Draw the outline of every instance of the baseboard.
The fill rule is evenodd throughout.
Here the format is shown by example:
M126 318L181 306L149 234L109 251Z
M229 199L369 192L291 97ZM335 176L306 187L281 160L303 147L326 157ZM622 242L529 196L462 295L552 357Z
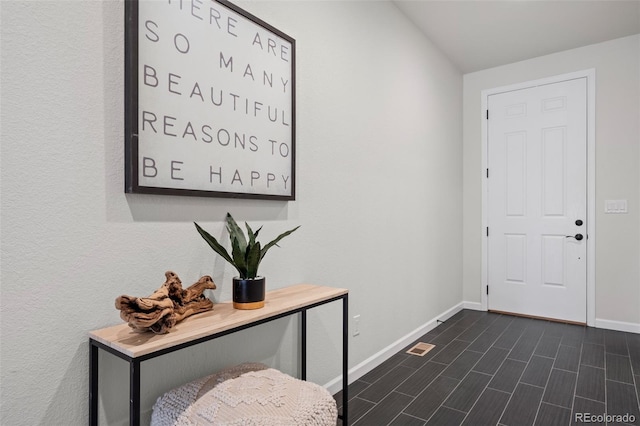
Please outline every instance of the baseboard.
M461 303L451 308L409 333L360 363L349 370L348 375L348 383L350 384L357 380L408 345L423 335L435 328L440 323L437 321L445 321L465 308L464 303ZM342 390L342 377L340 375L323 386L332 394Z
M595 327L600 328L618 331L628 332L635 333L640 333L640 324L636 323L623 322L610 320L596 319L595 322Z
M482 309L482 304L477 302L469 302L463 301L465 302L462 302L464 310L465 309L467 309L479 311L484 311L484 309Z

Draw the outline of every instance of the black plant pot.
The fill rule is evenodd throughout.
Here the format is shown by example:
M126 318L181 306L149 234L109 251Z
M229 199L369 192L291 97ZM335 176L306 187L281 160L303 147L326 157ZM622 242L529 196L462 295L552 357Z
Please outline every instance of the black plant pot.
M265 301L265 293L266 281L265 277L258 277L251 279L243 279L236 277L233 280L233 304L234 308L243 310L258 309L264 307Z

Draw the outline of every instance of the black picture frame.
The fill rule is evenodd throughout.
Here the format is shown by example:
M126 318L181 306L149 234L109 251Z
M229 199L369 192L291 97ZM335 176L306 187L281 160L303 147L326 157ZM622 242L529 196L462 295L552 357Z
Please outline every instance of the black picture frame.
M295 201L296 175L296 148L295 39L228 1L216 0L161 2L141 0L125 0L125 193Z

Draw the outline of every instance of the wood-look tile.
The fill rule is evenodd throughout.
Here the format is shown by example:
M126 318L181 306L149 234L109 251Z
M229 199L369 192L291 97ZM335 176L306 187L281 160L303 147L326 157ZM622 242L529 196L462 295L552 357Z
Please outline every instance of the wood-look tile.
M640 375L640 342L633 341L628 338L628 346L633 373L636 375Z
M479 352L486 352L493 344L498 338L501 334L490 333L486 331L480 335L467 349Z
M472 342L477 339L480 335L484 333L488 325L484 324L480 324L476 323L465 331L464 333L460 334L456 339L465 341Z
M460 327L465 328L465 329L470 327L478 321L482 317L487 315L482 312L465 311L465 316L453 325Z
M633 345L640 347L640 334L638 333L626 333L627 342L629 347Z
M439 323L435 330L437 330L438 335L439 335L450 329L450 328L454 326L457 321L457 319L452 319L455 318L462 318L460 317L455 317L455 316L447 320Z
M578 348L568 346L560 345L555 361L554 368L559 369L575 372L577 372L580 361L580 349Z
M534 355L545 356L543 357L555 358L561 341L561 337L543 335L539 341L537 346L534 352Z
M416 417L427 420L433 415L443 402L453 391L460 382L451 378L441 376L437 378L404 409L404 413Z
M454 325L439 335L434 339L433 339L432 343L438 345L443 344L447 344L453 340L459 335L466 331L466 328L458 327Z
M579 425L583 426L588 423L584 421L587 414L595 416L598 416L606 414L606 408L604 403L598 402L580 397L576 397L574 400L573 411L571 417L571 425ZM605 426L607 425L603 422L599 423L593 422L588 425Z
M553 405L548 404L543 402L540 406L535 422L535 425L544 426L566 426L570 423L571 417L571 410L567 408L563 408Z
M527 323L525 331L532 334L535 332L540 338L549 327L550 321L528 318L526 318ZM556 333L550 333L546 335L550 335L552 336ZM553 323L556 324L558 323Z
M565 336L561 339L561 345L577 348L579 350L581 350L583 342L582 338L579 339Z
M591 327L586 327L585 331L583 343L587 343L603 345L605 344L604 334L605 330L603 329L599 329Z
M443 406L438 409L431 418L425 425L430 426L458 425L462 422L466 415L466 414L459 411L448 408Z
M497 348L491 347L480 360L473 368L473 371L475 371L491 375L495 374L498 369L502 364L509 352L507 349Z
M575 325L569 324L565 324L561 341L561 345L575 347L580 348L583 342L586 328L585 326Z
M615 355L611 353L607 353L605 357L606 359L605 366L606 364L606 377L608 380L612 380L632 384L634 383L633 374L631 369L630 358L625 356Z
M605 368L604 355L604 346L595 344L587 343L583 343L581 361L582 364L600 368Z
M398 414L414 399L412 397L395 392L393 392L388 395L357 421L353 424L358 425L367 426L377 424L386 425L399 415Z
M605 370L603 369L592 367L585 365L581 365L578 376L576 390L576 396L598 401L605 402Z
M544 336L549 337L555 337L560 338L564 335L565 324L556 322L546 322L544 329Z
M374 383L404 361L408 357L412 356L402 352L394 355L366 374L360 378L360 380L370 384Z
M577 377L577 373L562 370L552 369L544 394L543 401L549 403L563 407L571 408L572 404Z
M497 318L497 320L492 323L487 330L489 333L501 335L507 328L509 328L513 321L514 317L507 315L502 315Z
M470 410L489 382L491 378L491 376L471 371L465 378L456 389L445 401L443 405L460 411L467 412Z
M402 413L396 417L388 426L424 426L426 421Z
M445 348L432 358L433 361L445 364L449 364L455 360L469 345L469 342L458 340L454 340L445 347Z
M451 316L447 321L446 319L446 323L452 323L452 325L458 321L462 319L470 313L471 311L466 310L462 310Z
M479 317L476 322L469 327L468 330L474 329L477 331L483 331L487 329L495 320L496 318L489 313L485 313L485 314ZM478 333L476 336L477 337Z
M349 400L354 398L361 392L365 389L370 386L370 384L357 379L356 381L350 384L348 388L349 393L348 394ZM342 406L343 399L342 398L342 389L333 396L336 401L338 408Z
M523 329L513 328L509 327L496 341L493 345L495 347L511 350L515 345L520 338L524 330Z
M627 413L635 416L637 420L640 420L640 409L638 405L638 400L635 389L633 385L607 380L606 379L607 404L607 414L616 415L623 415Z
M625 333L617 331L609 330L605 330L604 336L605 338L605 352L625 356L629 356L627 346Z
M464 310L417 340L432 343L437 338L441 343L424 357L411 356L401 351L349 386L349 424L365 425L422 426L426 424L460 425L524 425L585 424L574 420L576 414L632 414L640 419L638 400L640 393L640 335L495 314L478 313ZM339 391L334 397L341 411L342 399Z
M513 317L512 322L509 327L509 329L517 329L521 331L523 331L530 325L532 321L536 321L527 318L521 317Z
M373 402L363 400L356 397L357 398L350 399L348 406L348 416L349 424L352 424L358 420L375 406ZM342 414L342 406L338 411L341 416Z
M554 360L550 358L542 357L534 355L525 370L520 381L524 383L541 387L545 387L550 373L553 366Z
M510 394L486 388L473 407L464 421L463 425L475 426L482 425L495 425L500 418L504 409L510 398Z
M466 350L442 372L443 376L451 377L455 379L462 380L473 367L480 359L482 357L482 353Z
M565 324L565 330L563 334L563 338L565 336L572 336L576 338L580 338L582 340L584 337L585 331L589 328L585 325L569 324Z
M527 365L525 362L506 359L498 371L490 382L488 387L510 393L512 393L514 390Z
M532 329L526 329L518 341L509 354L508 358L516 360L528 362L532 355L542 334L542 330Z
M638 376L634 376L635 380L636 395L637 394L638 396L639 401L640 399L640 375L636 375ZM640 418L638 421L640 422Z
M433 338L437 337L438 335L442 333L445 329L444 327L437 326L436 328L432 329L424 335L421 337L426 337L430 336Z
M500 420L500 424L508 426L528 426L533 425L543 394L543 389L541 388L520 383L514 392Z
M439 328L441 327L436 327L425 334L418 339L416 340L428 342L434 339L444 331L444 329Z
M358 397L372 402L377 403L383 399L410 376L416 372L416 370L412 368L399 365L377 381L374 385L369 387L361 392Z
M446 365L432 362L428 362L419 369L397 388L397 391L412 396L416 396L428 387L431 383L446 367Z
M493 324L502 317L503 317L503 315L495 313L488 313L477 322L479 324L487 325L487 327L491 326Z

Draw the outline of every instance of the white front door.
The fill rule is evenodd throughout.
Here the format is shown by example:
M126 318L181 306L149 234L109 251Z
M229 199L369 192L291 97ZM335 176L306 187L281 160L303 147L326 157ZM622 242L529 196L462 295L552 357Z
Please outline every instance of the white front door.
M487 194L487 223L488 309L493 310L586 323L587 239L587 78L577 78L570 80L496 94L488 95Z

